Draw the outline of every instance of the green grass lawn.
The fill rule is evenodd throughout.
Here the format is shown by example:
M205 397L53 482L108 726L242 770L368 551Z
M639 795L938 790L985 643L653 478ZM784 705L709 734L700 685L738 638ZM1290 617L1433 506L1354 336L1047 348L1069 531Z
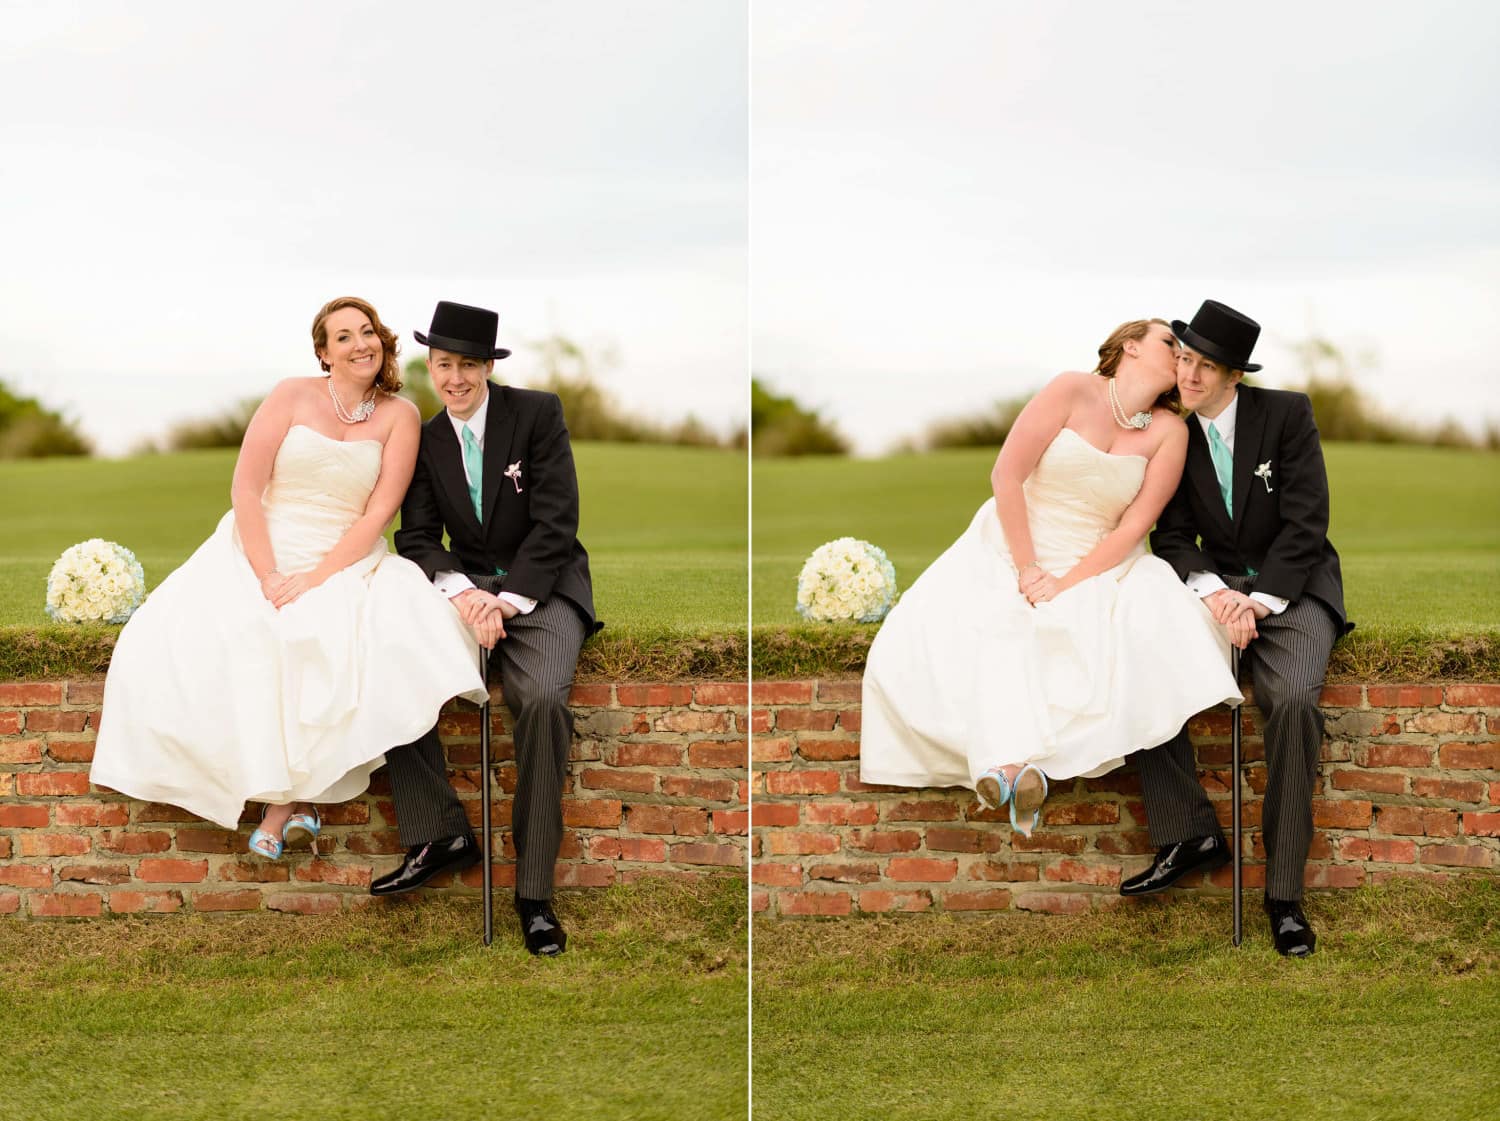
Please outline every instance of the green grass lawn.
M1442 887L1409 882L1311 897L1306 909L1319 937L1318 952L1305 962L1282 959L1272 949L1255 893L1247 894L1247 937L1240 949L1230 946L1228 901L1176 897L1073 918L1008 914L987 919L934 916L803 922L759 921L754 930L753 1100L755 1121L1001 1118L1283 1121L1476 1119L1495 1116L1496 1023L1500 1021L1500 881L1475 879Z
M746 625L746 460L744 452L674 447L580 443L575 448L582 497L580 537L589 552L597 609L612 633L743 632ZM0 521L6 532L0 551L0 625L38 625L48 622L43 610L46 575L63 548L95 535L118 542L135 551L153 588L209 535L229 506L229 484L236 452L216 450L118 460L60 459L0 462Z
M1342 559L1347 609L1363 632L1387 633L1421 630L1443 634L1500 633L1500 456L1492 452L1332 443L1326 449L1332 499L1330 536ZM899 586L907 587L965 528L988 491L994 452L965 450L863 461L829 457L753 462L753 609L756 625L795 623L796 576L809 553L822 542L848 534L883 546L896 566Z
M570 932L568 952L556 960L531 958L522 948L504 897L497 899L496 943L480 945L478 904L421 899L339 916L166 917L70 923L0 922L0 1023L6 1024L6 1058L0 1117L54 1121L142 1118L165 1121L295 1118L311 1121L468 1121L475 1118L551 1118L557 1121L722 1121L746 1116L747 990L744 880L723 876L694 887L658 880L561 897L557 909Z

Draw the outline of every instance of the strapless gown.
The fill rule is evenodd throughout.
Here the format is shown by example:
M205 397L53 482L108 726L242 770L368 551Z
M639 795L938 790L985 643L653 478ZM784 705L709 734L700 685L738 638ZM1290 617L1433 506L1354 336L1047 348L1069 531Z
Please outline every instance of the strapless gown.
M1129 752L1158 745L1175 734L1189 716L1219 703L1242 699L1230 669L1226 632L1165 562L1148 554L1142 541L1122 563L1033 608L1017 590L1017 575L992 501L985 501L964 533L902 596L872 643L863 683L861 778L867 782L908 787L973 786L981 774L996 765L1033 763L1053 779L1100 775L1120 765ZM1023 486L1037 561L1049 572L1062 575L1114 528L1144 482L1146 458L1103 453L1071 429L1062 429Z
M362 558L277 612L265 598L243 551L230 510L209 539L155 589L121 631L108 672L91 779L138 799L172 804L233 830L247 802L340 802L361 793L389 748L413 741L435 724L442 704L455 695L484 700L476 642L454 608L414 564L390 552L382 536ZM312 569L362 514L380 472L382 445L376 440L340 442L299 424L290 429L278 450L263 503L278 570L289 574Z

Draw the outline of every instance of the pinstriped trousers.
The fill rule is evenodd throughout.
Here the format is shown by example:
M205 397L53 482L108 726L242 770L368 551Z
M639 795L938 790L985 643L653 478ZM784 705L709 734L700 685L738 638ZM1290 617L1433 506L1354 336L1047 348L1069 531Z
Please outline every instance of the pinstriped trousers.
M513 716L518 782L512 805L512 835L517 854L517 896L541 901L552 898L556 860L563 833L561 802L572 736L573 716L567 701L586 629L580 613L563 597L554 597L527 615L517 615L505 623L507 635L490 654L491 676L498 667L506 704ZM436 727L415 742L389 751L386 756L402 845L410 846L472 832L462 805L448 780L445 754Z
M1311 800L1319 766L1324 720L1318 701L1332 647L1340 629L1327 607L1306 595L1280 613L1257 621L1258 636L1243 654L1242 665L1252 667L1255 700L1264 717L1264 740L1268 775L1262 810L1262 834L1267 855L1266 894L1273 899L1293 901L1302 899L1306 859L1313 832ZM1193 748L1185 725L1171 741L1133 756L1141 774L1150 838L1159 847L1220 832L1218 820L1198 777ZM1224 581L1235 590L1246 590L1250 578L1228 576Z

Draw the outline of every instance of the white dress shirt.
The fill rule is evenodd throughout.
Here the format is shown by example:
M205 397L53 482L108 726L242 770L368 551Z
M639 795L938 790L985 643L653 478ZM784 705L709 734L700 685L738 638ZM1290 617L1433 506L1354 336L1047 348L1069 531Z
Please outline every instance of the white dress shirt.
M1232 455L1234 451L1238 397L1237 391L1222 412L1211 420L1198 414L1194 414L1204 433L1208 438L1210 426L1216 429ZM1189 573L1186 585L1202 599L1227 586L1219 574L1205 571ZM1250 593L1250 598L1258 601L1268 607L1273 614L1280 614L1288 607L1290 600L1259 591Z
M466 422L448 414L461 450L464 444L462 429L467 426L477 440L483 452L487 417L487 401L489 390L486 385L484 396L474 414ZM449 599L476 587L466 574L456 571L441 571L434 576L434 586ZM517 608L521 614L528 614L536 608L538 600L507 591L500 591L499 597ZM467 461L461 456L466 478L471 486L483 482L469 477Z

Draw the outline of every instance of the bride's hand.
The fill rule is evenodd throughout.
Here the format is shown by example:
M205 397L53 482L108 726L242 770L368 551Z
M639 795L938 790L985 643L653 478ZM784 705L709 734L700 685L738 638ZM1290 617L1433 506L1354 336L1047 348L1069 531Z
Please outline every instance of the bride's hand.
M316 579L312 572L305 572L286 577L271 597L272 606L279 610L293 602L306 592L319 585L321 581Z
M1032 589L1048 576L1046 571L1036 564L1032 563L1021 569L1018 575L1018 590L1024 595L1029 595Z
M1060 582L1059 578L1048 573L1043 573L1040 578L1033 582L1025 594L1030 604L1035 607L1038 603L1052 600L1058 593Z
M279 591L288 578L273 569L260 579L260 589L264 597L274 605Z

